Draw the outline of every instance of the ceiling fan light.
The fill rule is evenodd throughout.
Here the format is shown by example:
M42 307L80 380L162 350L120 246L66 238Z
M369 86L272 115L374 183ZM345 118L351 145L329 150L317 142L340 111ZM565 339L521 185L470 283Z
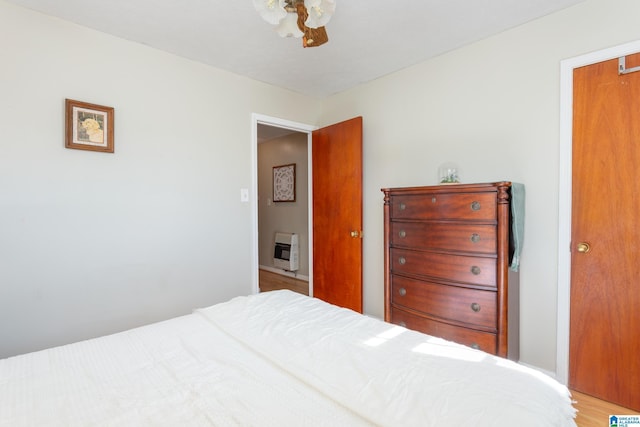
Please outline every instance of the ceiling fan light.
M335 11L335 0L303 0L308 13L308 17L305 22L305 26L312 28L317 28L325 26L328 23Z
M273 25L279 24L281 20L287 16L287 12L285 9L285 0L253 0L253 3L256 10L265 21Z
M328 38L325 27L320 27L316 29L306 27L303 38L303 47L317 47L322 45L328 42Z
M298 21L298 15L295 13L288 13L287 15L280 23L276 28L276 30L281 37L293 37L298 38L302 37L304 33L299 29L297 21Z
M301 1L296 4L298 19L297 23L300 30L304 32L303 39L303 47L316 47L324 44L328 42L328 37L324 26L316 28L311 28L306 26L305 23L308 17L307 9Z

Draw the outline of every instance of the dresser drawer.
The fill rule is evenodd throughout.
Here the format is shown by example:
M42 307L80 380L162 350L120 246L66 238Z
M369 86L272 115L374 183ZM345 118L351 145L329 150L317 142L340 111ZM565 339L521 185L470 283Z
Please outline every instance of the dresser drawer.
M436 193L420 195L399 195L391 197L390 208L391 219L437 219L444 220L449 219L495 221L497 217L497 204L496 193L488 192L486 193Z
M416 330L432 336L440 337L444 339L479 349L492 354L496 354L497 347L497 342L495 334L473 330L444 323L421 317L396 308L391 308L391 323L401 325L413 330Z
M497 250L496 245L496 225L425 222L411 222L393 221L391 225L391 232L390 237L392 246L422 249L436 249L465 252L473 252L489 254L495 254Z
M494 287L496 286L496 272L497 266L495 258L476 257L415 251L397 248L390 248L391 269L393 273L403 273L413 275L417 275L457 282Z
M392 304L402 306L431 315L430 316L463 323L493 330L497 329L496 320L497 316L496 299L496 291L469 289L453 286L441 285L392 275L391 282L391 298Z

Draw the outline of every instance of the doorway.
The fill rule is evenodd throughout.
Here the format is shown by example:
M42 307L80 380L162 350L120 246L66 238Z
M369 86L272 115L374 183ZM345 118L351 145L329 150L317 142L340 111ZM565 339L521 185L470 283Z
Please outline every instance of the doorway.
M309 203L308 180L309 174L307 133L258 123L258 240L259 288L261 293L270 290L286 289L309 295ZM293 245L289 245L288 239L293 240Z
M309 176L309 230L312 230L309 236L309 296L320 298L327 302L362 312L363 285L362 280L362 220L363 216L362 207L362 148L363 122L362 117L356 117L318 129L308 126L282 120L253 115L253 126L252 130L253 150L252 170L253 175L252 201L254 248L252 260L253 293L258 293L258 233L256 192L257 186L257 130L260 123L307 133Z
M260 207L279 208L289 209L294 204L285 202L279 205L267 196L259 197L258 191L259 169L258 145L262 143L269 144L268 140L279 139L291 135L301 137L306 140L306 149L307 153L306 164L296 170L297 182L307 183L301 189L299 183L296 190L303 191L307 195L311 195L311 154L312 132L317 127L257 114L252 114L252 186L250 192L251 196L253 249L251 270L252 274L252 292L257 294L260 290L260 277L261 273L260 252L262 246L263 260L274 237L271 232L264 232L260 227ZM307 233L301 252L307 259L308 273L303 279L308 279L308 295L313 296L313 255L312 251L313 239L311 231L312 227L311 210L311 197L307 197L306 215ZM263 278L268 277L270 281L269 286L273 286L274 281L285 287L291 286L299 289L300 283L295 274L282 272L284 274L273 274L274 272L279 273L278 269L266 270L267 274L262 274ZM283 232L297 232L297 229L277 230ZM301 169L308 172L302 178L299 173Z
M574 69L628 55L640 51L640 41L638 41L571 59L563 61L561 65L561 106L560 164L559 201L558 293L557 368L557 379L567 385L569 377L569 354L571 275L571 254L570 250L572 229L572 154L573 132L572 126L573 114L573 77Z

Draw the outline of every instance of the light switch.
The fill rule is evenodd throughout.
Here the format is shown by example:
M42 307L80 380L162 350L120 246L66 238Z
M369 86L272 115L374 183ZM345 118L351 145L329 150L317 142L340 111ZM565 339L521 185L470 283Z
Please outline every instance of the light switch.
M242 188L241 191L240 201L243 202L248 202L249 200L249 190L245 188Z

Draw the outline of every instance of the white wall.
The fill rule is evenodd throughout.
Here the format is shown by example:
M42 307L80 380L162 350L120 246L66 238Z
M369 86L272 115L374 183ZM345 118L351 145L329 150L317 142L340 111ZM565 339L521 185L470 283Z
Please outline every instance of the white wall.
M240 188L251 188L251 113L258 113L308 123L316 123L321 102L231 74L6 3L0 0L0 235L0 358L104 334L174 316L251 291L251 204L240 202ZM115 154L64 149L64 98L115 107Z
M322 125L359 115L364 118L364 252L365 312L379 316L383 314L383 268L382 187L435 184L438 164L454 160L460 166L462 182L484 182L508 180L525 183L527 191L525 237L521 271L521 361L551 371L555 371L556 353L556 305L557 285L559 126L560 60L640 39L640 2L633 0L590 0L574 7L532 22L330 98L325 103Z

